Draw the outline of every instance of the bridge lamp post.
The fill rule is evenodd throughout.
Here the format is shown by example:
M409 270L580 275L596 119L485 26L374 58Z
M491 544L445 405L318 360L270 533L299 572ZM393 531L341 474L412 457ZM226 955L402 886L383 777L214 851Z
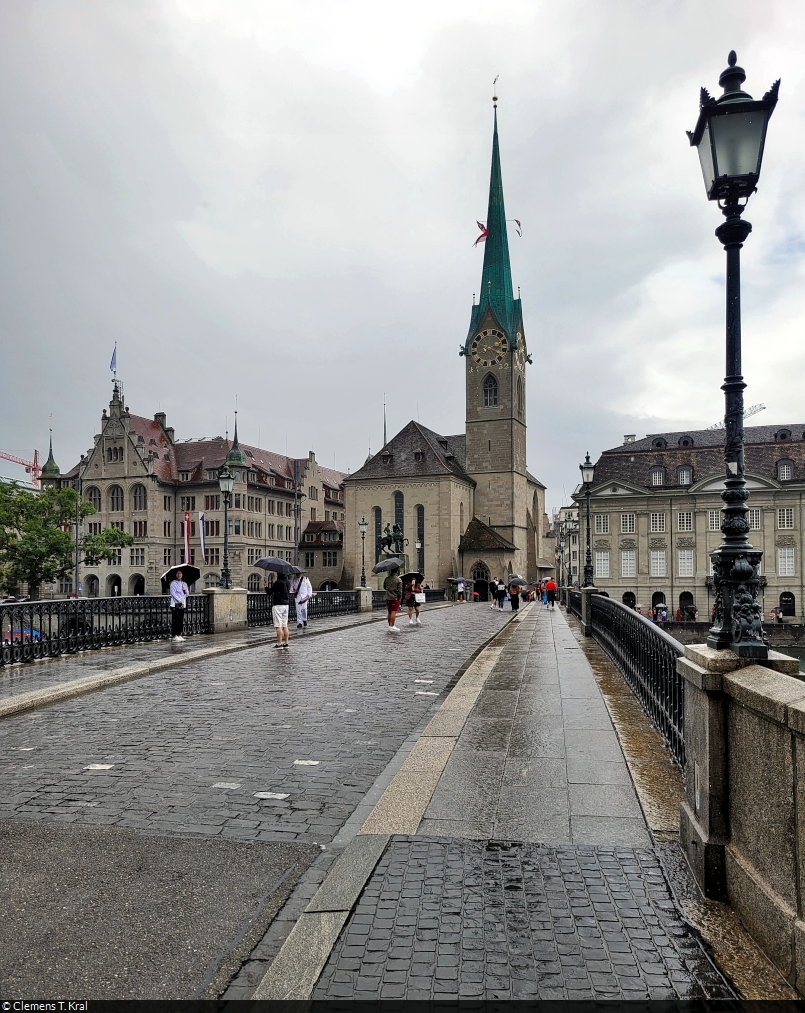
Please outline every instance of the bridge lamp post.
M587 452L585 461L579 466L585 488L586 508L586 554L582 587L592 587L594 583L591 550L590 523L590 502L591 486L594 479L595 467L590 460L589 452Z
M234 484L234 479L225 463L223 468L219 475L219 485L224 499L224 532L223 565L221 573L221 586L226 589L230 589L232 585L231 580L231 573L229 567L228 534L228 514L229 500Z
M362 559L361 586L362 588L366 588L365 555L365 538L368 527L368 523L363 515L358 525L362 540Z
M726 219L714 232L726 250L726 376L722 388L725 394L725 488L722 494L722 544L711 554L715 600L715 619L706 643L712 649L732 649L739 657L767 658L769 649L762 630L762 606L758 600L759 574L762 552L753 548L748 539L749 528L744 459L743 394L746 385L741 374L740 251L753 226L741 217L759 178L768 121L777 103L779 79L758 102L740 88L746 76L733 51L729 54L727 67L718 78L724 94L714 100L703 87L700 93L700 113L694 132L687 132L692 146L697 147L708 200L716 200Z

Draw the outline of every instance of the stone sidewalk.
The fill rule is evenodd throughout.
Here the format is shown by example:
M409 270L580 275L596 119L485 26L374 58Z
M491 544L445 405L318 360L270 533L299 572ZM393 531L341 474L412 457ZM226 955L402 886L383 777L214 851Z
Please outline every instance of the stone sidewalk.
M560 611L533 606L525 610L467 670L426 729L377 804L367 812L359 832L330 871L252 996L261 999L514 999L593 1000L730 998L734 995L679 912L660 865L609 714L590 667Z

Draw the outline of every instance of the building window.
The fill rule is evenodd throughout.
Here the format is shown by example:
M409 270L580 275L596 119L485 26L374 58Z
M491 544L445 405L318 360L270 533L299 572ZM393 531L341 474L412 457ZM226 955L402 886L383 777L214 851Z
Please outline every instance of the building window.
M336 567L338 554L337 551L323 551L323 567Z
M682 467L678 469L678 475L677 480L679 485L686 486L691 484L692 480L692 470L688 467Z
M182 496L180 499L180 507L182 511L195 511L195 496Z
M403 493L398 491L394 493L393 499L394 505L394 523L399 526L400 530L404 532L404 498Z
M311 568L315 567L315 553L311 551L305 551L304 556L305 562L304 564L306 568Z
M778 508L778 529L794 529L794 511L792 507Z
M203 522L204 526L204 531L206 536L220 536L220 528L221 520L212 520L205 518Z
M490 374L485 377L483 384L483 402L485 408L494 407L498 406L498 384L494 376Z
M694 549L680 549L678 553L678 575L681 577L690 577L694 576Z
M190 481L190 472L186 471L182 471L184 472L180 472L180 481L185 482Z
M317 508L315 507L310 507L310 520L312 521L316 521L317 519Z
M172 512L172 496L165 495L163 498L163 508L165 512Z
M661 532L665 532L665 513L656 513L652 512L650 515L650 531L656 533Z
M122 531L124 532L125 526L123 521L111 521L109 527Z
M220 565L220 548L207 547L205 561L207 565Z
M275 500L266 500L266 510L267 514L271 514L271 515L275 514Z
M609 534L609 514L594 514L594 530L596 534Z
M194 521L189 522L190 532L191 537L196 537L196 522ZM182 520L180 523L180 537L184 538L185 532L185 524Z
M693 511L680 511L678 514L678 531L683 532L689 532L693 531Z
M777 467L778 474L777 476L779 481L790 481L793 477L793 464L789 461L779 461Z
M783 577L791 577L795 576L795 552L794 547L781 547L777 549L778 559L778 576Z
M100 512L101 508L101 495L100 490L96 487L90 487L86 492L86 499L94 509L96 512Z
M663 548L662 550L650 550L650 577L666 577L666 553Z
M249 592L260 592L261 574L250 574L247 581L247 587Z
M609 551L595 551L595 574L596 578L609 578L610 566L609 568L610 555Z
M147 520L137 520L133 522L133 533L134 537L147 537Z
M145 565L145 548L134 548L130 550L130 565L133 567L141 567Z
M195 548L191 546L190 551L190 557L189 561L190 565L195 565ZM188 562L185 557L185 549L180 547L180 559L179 561L180 565Z
M122 565L122 549L112 550L115 553L112 559L107 560L108 565L118 566Z
M220 510L220 495L205 495L205 511L210 510Z
M71 576L61 577L59 581L59 594L71 594L73 591L73 582Z
M711 531L719 531L721 526L721 511L712 509L708 511L708 529Z
M137 484L131 489L132 497L132 507L134 511L143 511L147 509L147 492L145 488L142 484Z
M575 549L571 551L571 556L572 560L577 560L577 549L576 551Z
M657 468L652 468L650 474L650 484L655 487L664 485L664 469L660 467Z
M621 576L627 578L634 578L636 575L636 550L623 550L621 553Z
M171 537L171 521L163 521L163 537L167 538Z
M101 522L89 522L86 524L87 534L92 535L97 535L101 533L102 527Z
M748 513L749 527L752 530L760 530L762 525L762 513L761 509L750 508Z
M382 535L382 511L380 507L376 506L372 508L374 520L375 548L375 562L377 563L380 558L380 547Z
M124 508L124 497L123 490L120 486L114 485L109 490L108 496L109 498L109 508L110 512L121 512Z
M163 551L163 566L168 567L172 566L171 565L172 552L171 548L164 548Z
M517 384L517 410L519 415L524 415L525 406L524 397L523 384L522 377L518 377Z
M621 515L621 533L635 533L635 525L636 515L633 513L625 513Z

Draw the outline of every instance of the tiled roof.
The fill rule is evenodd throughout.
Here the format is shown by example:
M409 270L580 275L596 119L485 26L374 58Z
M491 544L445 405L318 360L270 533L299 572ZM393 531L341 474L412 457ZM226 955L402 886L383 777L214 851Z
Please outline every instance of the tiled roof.
M607 454L623 453L627 454L654 449L653 441L658 438L665 439L670 449L679 445L679 440L685 437L692 438L694 447L724 447L725 429L716 430L692 430L669 433L648 434L645 438L609 449L603 452ZM805 438L805 423L762 426L749 426L744 429L745 444L776 443L775 434L784 429L791 431L791 442Z
M130 435L143 437L142 442L138 442L138 449L145 460L151 452L155 456L153 470L159 480L166 483L175 483L178 479L178 472L174 453L166 438L161 426L157 421L130 414L128 418Z
M347 481L354 479L396 478L451 474L465 481L475 484L467 474L464 467L466 448L465 437L444 437L412 420L376 454L371 457L359 470L347 477Z
M496 531L475 516L467 526L459 544L459 551L469 551L480 552L484 551L515 550L515 546Z
M221 468L232 443L221 437L217 437L209 440L187 441L175 444L179 471L190 471L199 472L197 481L203 478L203 471ZM240 443L240 448L246 454L247 467L265 473L292 480L294 476L293 465L294 459L263 449ZM318 467L324 484L337 489L346 476L342 473L331 469ZM307 459L299 459L299 475L302 476Z

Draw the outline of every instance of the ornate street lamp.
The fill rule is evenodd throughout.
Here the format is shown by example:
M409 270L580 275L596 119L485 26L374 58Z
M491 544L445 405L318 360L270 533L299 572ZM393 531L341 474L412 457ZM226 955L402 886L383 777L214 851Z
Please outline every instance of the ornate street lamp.
M776 81L759 102L740 89L746 76L733 51L728 56L728 67L718 79L724 93L716 100L702 87L699 119L693 132L687 132L692 146L697 146L708 200L717 200L726 220L714 232L727 253L726 292L726 376L722 389L725 393L725 488L722 494L722 543L711 555L715 596L715 619L706 643L712 649L732 648L741 657L767 658L769 649L762 630L762 608L758 600L759 574L762 552L753 548L748 539L749 526L744 463L743 394L746 385L741 374L740 251L753 226L740 217L759 179L768 121L776 105L780 81Z
M358 525L362 540L362 561L361 584L361 588L366 588L365 555L365 538L368 527L368 523L363 515Z
M224 505L224 542L223 565L221 573L221 586L226 589L231 589L231 575L229 567L228 536L228 510L230 503L230 497L234 484L234 480L226 463L225 463L219 475L219 486L223 495Z
M586 507L586 554L582 587L594 586L591 551L590 528L590 490L594 477L595 467L590 460L589 452L587 451L585 461L579 467L582 474L582 480L585 487Z

